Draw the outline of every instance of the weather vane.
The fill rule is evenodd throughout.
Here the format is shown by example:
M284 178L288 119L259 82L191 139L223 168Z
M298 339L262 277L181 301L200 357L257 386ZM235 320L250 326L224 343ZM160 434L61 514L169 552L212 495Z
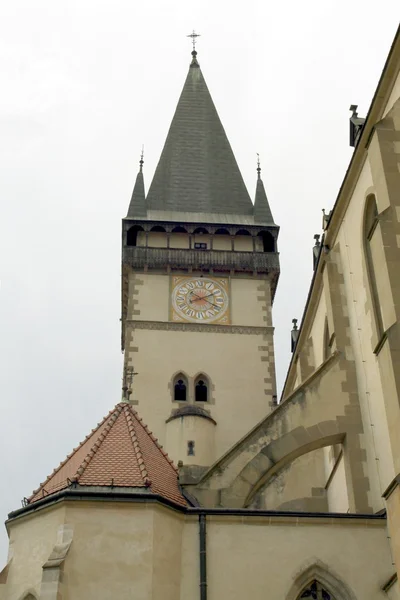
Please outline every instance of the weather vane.
M186 36L192 38L193 50L194 51L196 51L196 38L201 36L200 35L200 34L195 33L195 30L193 30L193 32Z
M261 169L260 162L260 156L258 152L257 154L257 169L258 177L260 178Z

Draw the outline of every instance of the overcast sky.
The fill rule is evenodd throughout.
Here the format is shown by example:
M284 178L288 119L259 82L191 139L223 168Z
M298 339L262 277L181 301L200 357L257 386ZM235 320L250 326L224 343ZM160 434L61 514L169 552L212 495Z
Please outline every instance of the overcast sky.
M120 348L120 219L125 215L137 170L141 144L145 144L145 182L148 189L189 66L191 46L186 36L194 27L201 35L198 45L199 62L252 198L256 182L256 151L261 154L262 174L275 220L280 226L281 277L274 307L275 340L278 383L281 390L289 362L291 318L301 316L312 273L313 234L321 231L321 208L332 208L353 150L348 145L349 104L358 104L361 117L367 111L397 27L399 0L372 1L316 0L276 2L220 0L193 2L71 0L67 2L15 0L0 5L0 62L2 89L0 96L0 389L1 411L0 463L0 519L21 506L21 499L29 494L120 399L122 364ZM0 559L6 560L7 537L4 528L0 535Z

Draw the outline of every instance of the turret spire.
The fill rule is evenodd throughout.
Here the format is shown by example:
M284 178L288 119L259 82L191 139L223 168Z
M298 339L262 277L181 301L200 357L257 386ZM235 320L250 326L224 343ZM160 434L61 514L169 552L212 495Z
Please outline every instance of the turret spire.
M261 178L261 173L260 158L257 152L257 180L255 197L254 210L254 215L255 221L260 222L267 224L274 224L274 222L269 204L262 179Z
M137 175L129 207L127 217L139 217L146 216L147 209L146 208L145 193L143 173L144 155L144 145L142 148L139 164L139 171Z

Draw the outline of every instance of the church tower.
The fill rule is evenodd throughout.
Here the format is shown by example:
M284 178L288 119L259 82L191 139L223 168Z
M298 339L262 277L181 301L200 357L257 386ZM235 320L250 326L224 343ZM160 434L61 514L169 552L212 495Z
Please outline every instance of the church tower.
M263 418L276 402L273 332L271 308L279 275L279 259L277 249L278 226L274 223L258 165L255 202L251 200L197 60L197 54L194 49L188 74L147 197L145 193L142 157L128 212L122 223L122 348L124 352L124 392L176 464L180 461L193 472L194 467L208 467Z

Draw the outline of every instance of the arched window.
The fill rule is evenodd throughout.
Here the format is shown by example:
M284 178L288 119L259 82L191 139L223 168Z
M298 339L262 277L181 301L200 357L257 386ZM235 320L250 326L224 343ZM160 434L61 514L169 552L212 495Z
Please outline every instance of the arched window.
M262 231L258 233L258 236L261 237L263 245L263 251L266 252L275 252L275 242L274 238L270 232L266 231Z
M177 226L172 229L172 233L187 233L187 231L184 227L180 226Z
M215 235L230 235L228 230L224 228L220 228L215 231Z
M378 222L378 210L375 196L372 194L367 197L365 207L363 228L364 246L366 265L370 291L370 297L376 328L376 335L379 340L382 336L384 330L383 321L376 274L374 262L374 245L376 250L379 239L375 238Z
M208 383L207 378L206 378L202 375L201 375L196 379L195 386L195 401L198 402L207 402L208 400Z
M332 353L332 349L330 344L331 338L329 331L328 319L326 317L325 322L324 330L323 351L323 360L327 360Z
M163 232L165 233L166 231L164 227L160 226L153 226L150 231L153 232Z
M142 227L140 226L133 226L129 228L127 232L127 236L126 240L127 246L136 246L137 244L137 238L138 234L140 231L144 231Z
M187 399L187 381L186 377L182 374L180 374L175 377L174 382L174 401L186 401Z
M248 231L244 229L241 229L237 231L235 235L240 236L250 236L250 235L249 231Z
M202 227L197 227L193 232L193 234L207 234L209 233L206 229Z
M335 598L318 580L314 580L304 588L298 597L298 600L305 598L309 598L313 600L335 600Z

